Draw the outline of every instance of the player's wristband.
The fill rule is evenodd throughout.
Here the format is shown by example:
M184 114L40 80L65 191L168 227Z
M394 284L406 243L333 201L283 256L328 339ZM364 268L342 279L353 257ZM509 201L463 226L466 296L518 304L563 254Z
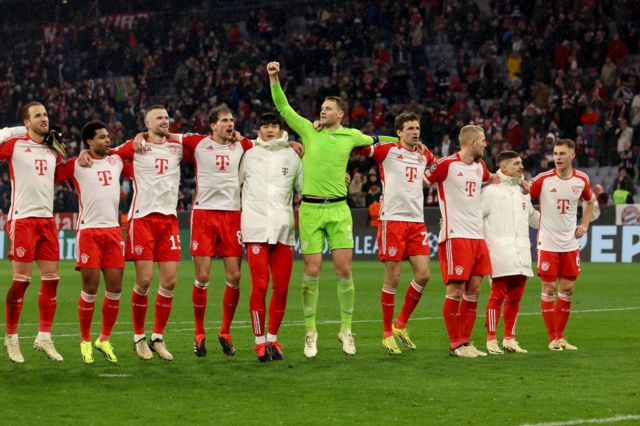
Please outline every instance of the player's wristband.
M379 137L376 135L375 135L371 138L373 139L373 143L375 144L379 143Z

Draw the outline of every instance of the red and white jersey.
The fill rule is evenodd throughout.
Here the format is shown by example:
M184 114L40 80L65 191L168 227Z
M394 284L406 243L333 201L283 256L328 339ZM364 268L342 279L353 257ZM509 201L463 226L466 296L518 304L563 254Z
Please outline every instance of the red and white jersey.
M253 142L245 138L238 143L221 144L215 141L209 136L193 134L184 134L182 138L182 145L194 154L196 175L196 194L193 200L193 209L236 211L241 211L239 175L238 173L241 160L245 151L253 147Z
M118 155L121 159L130 161L133 165L132 178L134 192L131 207L127 219L141 218L152 213L158 213L168 215L177 215L176 210L178 201L180 177L180 165L183 155L183 147L179 142L170 140L160 143L154 143L147 141L144 153L136 153L133 148L133 141L129 140L117 148L110 150L109 154Z
M0 147L0 159L8 160L12 187L11 200L11 205L8 216L8 220L20 219L30 217L53 217L54 181L56 165L62 162L62 157L43 143L33 142L28 133L8 139Z
M424 222L423 176L428 166L436 161L435 157L426 147L424 152L407 150L398 142L378 143L374 145L355 149L359 154L371 157L379 164L383 188L383 194L381 201L380 220L385 220L411 222Z
M78 194L79 202L79 213L76 229L80 230L90 228L104 228L119 227L118 210L120 198L120 179L123 169L123 161L118 155L110 155L102 159L93 159L92 167L80 167L75 157L57 168L55 177L57 183L71 178Z
M481 193L482 184L488 182L490 178L490 174L483 160L469 164L464 163L458 153L442 158L428 168L425 174L425 180L429 183L438 185L439 204L443 221L439 236L439 243L447 240L456 238L477 239L484 239Z
M564 179L557 175L557 171L555 169L539 174L533 180L530 191L531 199L539 199L540 225L538 236L537 249L554 252L564 252L573 251L579 248L579 240L574 237L577 224L577 208L580 201L591 201L593 197L588 176L583 172L573 169L572 175L568 178Z

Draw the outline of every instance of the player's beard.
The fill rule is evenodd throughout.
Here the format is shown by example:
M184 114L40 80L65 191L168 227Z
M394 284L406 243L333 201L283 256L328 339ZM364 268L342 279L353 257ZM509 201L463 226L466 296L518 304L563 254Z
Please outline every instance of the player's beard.
M38 127L37 127L30 129L32 132L38 136L42 137L46 137L48 135L49 131L49 128L48 125L46 130L42 130Z

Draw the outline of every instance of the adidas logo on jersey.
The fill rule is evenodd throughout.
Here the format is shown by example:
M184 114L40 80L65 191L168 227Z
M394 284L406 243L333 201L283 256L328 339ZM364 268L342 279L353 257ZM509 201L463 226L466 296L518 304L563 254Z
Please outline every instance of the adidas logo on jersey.
M458 172L457 176L463 176L465 175L461 172Z
M151 152L152 151L151 147L147 147L146 150L146 152Z
M210 144L207 148L207 150L213 150L213 146L211 145Z
M33 151L29 148L31 147L27 147L24 152L26 153L30 153Z
M553 193L557 193L557 189L555 188L554 188L549 192Z

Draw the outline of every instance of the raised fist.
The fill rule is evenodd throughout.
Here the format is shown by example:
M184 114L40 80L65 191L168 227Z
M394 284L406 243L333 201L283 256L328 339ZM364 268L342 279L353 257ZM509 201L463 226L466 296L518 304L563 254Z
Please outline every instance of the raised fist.
M280 66L279 62L272 61L267 64L267 71L270 76L276 76L278 75L280 70Z

